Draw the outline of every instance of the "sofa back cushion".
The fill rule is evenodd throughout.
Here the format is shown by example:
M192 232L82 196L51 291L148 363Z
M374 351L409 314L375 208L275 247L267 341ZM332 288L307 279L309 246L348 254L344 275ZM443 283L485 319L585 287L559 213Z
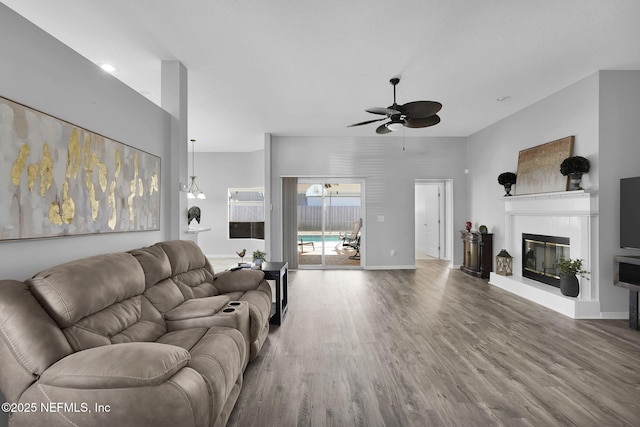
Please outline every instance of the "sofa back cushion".
M11 280L0 281L0 388L8 402L16 402L21 394L51 365L66 356L72 353L72 349L61 330L34 297L25 283Z
M155 246L159 247L166 253L171 265L172 273L172 278L182 293L185 299L199 298L219 295L220 293L214 284L214 272L210 263L197 244L193 241L181 240L172 240L174 241L159 242Z
M143 295L145 288L145 276L142 268L134 256L127 253L114 253L95 256L63 264L40 272L27 282L36 298L63 331L75 351L107 344L134 341L154 341L167 331L161 315Z
M163 314L172 310L184 302L185 298L181 291L172 279L172 271L170 262L166 253L158 246L152 246L130 251L129 253L135 257L140 264L145 274L145 289L144 294L147 298L159 312Z

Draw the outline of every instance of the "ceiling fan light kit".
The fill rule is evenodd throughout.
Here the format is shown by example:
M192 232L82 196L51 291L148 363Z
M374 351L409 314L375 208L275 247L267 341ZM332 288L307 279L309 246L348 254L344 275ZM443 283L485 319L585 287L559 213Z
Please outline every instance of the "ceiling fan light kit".
M381 125L376 129L376 133L381 134L385 134L402 129L403 127L418 128L433 126L440 122L440 118L437 114L442 107L441 103L434 101L415 101L407 103L403 105L398 105L396 101L396 85L399 83L400 79L396 77L389 81L393 85L394 95L393 104L387 108L379 107L374 107L364 110L372 114L385 115L385 118L369 120L351 125L349 127L359 126L389 119L390 121Z
M403 126L405 126L403 122L390 122L386 124L387 129L388 129L391 131L396 131L401 130Z

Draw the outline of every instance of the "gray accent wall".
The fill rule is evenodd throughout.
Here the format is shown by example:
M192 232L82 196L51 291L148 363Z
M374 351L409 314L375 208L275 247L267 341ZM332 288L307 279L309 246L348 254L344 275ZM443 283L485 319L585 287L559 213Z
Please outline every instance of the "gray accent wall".
M272 206L270 228L271 233L270 250L275 255L282 255L281 177L291 176L302 177L346 177L363 178L365 183L364 225L365 247L364 259L366 268L413 268L415 264L414 203L416 179L449 179L453 181L454 230L463 228L467 216L466 201L468 196L465 170L467 162L466 138L426 137L422 138L408 137L404 139L405 150L403 150L403 137L392 136L361 138L271 136L270 141L270 182L271 202ZM454 236L454 264L462 264L462 247L460 239ZM392 248L396 251L396 256L391 255ZM384 222L379 221L380 217L384 217Z
M591 162L591 171L583 177L583 186L587 191L595 193L598 199L598 212L591 241L594 246L592 268L592 273L596 274L599 286L598 295L602 313L626 313L628 293L624 290L613 286L613 256L633 252L619 249L619 179L623 177L640 176L640 145L637 140L640 135L640 71L603 71L597 72L542 100L468 137L469 179L469 211L474 227L484 222L494 234L494 252L505 247L503 188L497 182L497 176L504 171L517 172L518 151L575 134L574 155L586 156Z
M177 178L173 184L170 174L170 115L156 105L8 8L0 3L0 95L97 133L161 157L161 231L153 231L52 238L26 241L0 242L0 278L24 280L40 270L68 261L96 254L137 248L168 238L170 216L167 203L169 189L177 189ZM8 175L0 180L0 185L7 185Z
M619 182L621 178L635 177L640 176L640 71L602 71L598 73L600 82L599 93L600 106L599 117L599 151L598 164L601 172L599 179L599 207L600 219L599 242L600 298L602 311L614 311L619 308L626 312L628 303L628 290L613 287L613 256L618 255L640 255L640 251L620 249L620 228L619 215L620 191Z

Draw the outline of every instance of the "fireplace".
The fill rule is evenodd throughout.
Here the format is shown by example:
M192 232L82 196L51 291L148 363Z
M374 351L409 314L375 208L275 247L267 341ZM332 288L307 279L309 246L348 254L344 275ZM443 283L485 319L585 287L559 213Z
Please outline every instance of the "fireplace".
M575 319L580 318L600 319L605 318L621 318L614 314L602 312L599 299L599 277L597 257L598 238L597 234L598 220L598 195L581 191L567 191L555 193L503 197L505 218L504 239L497 244L508 250L513 257L513 276L503 276L491 273L489 283L536 303ZM583 268L591 272L590 280L580 280L580 295L574 298L562 295L559 288L524 276L526 263L526 248L523 254L523 236L526 232L546 236L562 236L570 239L570 252L565 253L565 257L583 260ZM545 261L546 274L553 274L553 262ZM536 270L542 272L544 277L545 270L541 263ZM544 259L543 255L536 255L536 261ZM620 315L629 316L626 311Z
M557 266L558 261L563 257L568 259L570 256L570 239L565 237L530 234L522 233L522 252L523 256L522 271L523 276L552 286L559 287L559 270Z

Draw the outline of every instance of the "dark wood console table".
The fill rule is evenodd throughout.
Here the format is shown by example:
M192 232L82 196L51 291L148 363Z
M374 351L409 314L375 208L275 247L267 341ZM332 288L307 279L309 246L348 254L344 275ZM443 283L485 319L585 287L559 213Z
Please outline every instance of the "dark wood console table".
M270 324L281 325L288 308L288 262L262 262L262 270L265 274L265 279L275 281L275 291L276 297L275 308L272 308L272 314L270 320Z
M463 264L460 270L468 274L485 279L489 278L493 263L492 252L492 238L493 234L474 232L460 231L464 247L464 253Z
M639 303L640 281L640 256L614 256L614 285L629 289L629 327L636 330L640 330L639 317Z

